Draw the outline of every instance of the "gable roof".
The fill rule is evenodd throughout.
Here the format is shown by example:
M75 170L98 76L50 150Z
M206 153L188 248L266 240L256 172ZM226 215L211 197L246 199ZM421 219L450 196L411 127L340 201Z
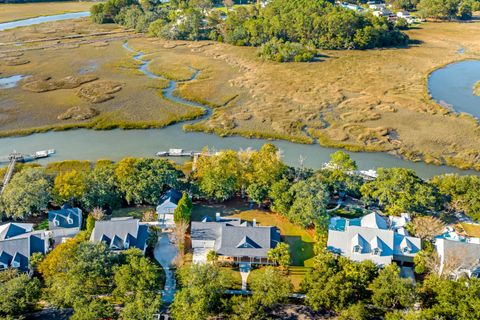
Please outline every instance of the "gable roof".
M80 228L82 224L82 210L78 208L73 208L65 204L60 210L53 210L48 212L49 229L54 230L52 229L65 228Z
M410 261L413 257L421 248L421 239L407 236L389 229L384 218L374 212L361 218L348 220L344 228L330 228L328 235L327 249L334 252L350 258L356 261L371 260L380 265L390 264L393 260ZM357 244L361 249L358 253L353 250ZM378 253L375 249L379 249Z
M180 192L174 189L170 189L166 192L165 192L159 200L159 205L161 205L167 202L173 203L173 204L177 205L183 194Z
M27 233L32 231L33 229L33 224L27 223L6 223L8 224L0 225L0 240L3 240L16 237Z
M130 217L126 218L116 218L106 221L96 221L90 240L95 243L100 242L104 242L113 249L122 249L127 241L130 247L136 247L143 251L145 249L148 236L148 226L144 224L141 224L139 219L134 219Z
M27 271L29 268L29 259L32 254L38 252L45 254L48 246L48 240L42 231L36 231L21 236L0 241L0 262L5 265L11 266L13 261L14 262L18 263L20 271Z
M275 247L280 241L280 232L276 227L270 226L254 226L242 223L241 219L222 219L221 221L215 222L192 222L191 231L191 240L204 240L215 241L214 250L221 255L230 256L267 257L268 250Z

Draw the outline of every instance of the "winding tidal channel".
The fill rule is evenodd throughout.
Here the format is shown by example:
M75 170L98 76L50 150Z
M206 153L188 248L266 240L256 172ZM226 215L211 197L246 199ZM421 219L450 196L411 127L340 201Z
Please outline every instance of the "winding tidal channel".
M57 152L54 156L41 160L40 163L71 159L86 160L108 159L117 160L127 156L140 157L153 157L156 152L176 148L187 150L200 150L206 146L214 150L227 149L233 149L260 148L265 142L274 143L282 152L284 161L288 164L294 166L304 165L305 167L318 168L328 161L331 154L338 149L321 147L317 144L307 145L277 140L253 139L236 136L222 138L216 135L199 132L186 132L181 128L185 124L200 121L210 116L213 112L208 106L187 100L174 95L178 82L152 73L148 68L150 61L146 60L144 53L133 50L128 44L124 42L124 48L135 54L133 58L141 63L138 70L148 77L155 79L165 79L169 81L167 88L163 89L163 94L165 98L175 103L205 109L205 114L201 117L193 120L175 124L161 129L96 131L84 129L68 131L54 131L26 136L4 138L0 139L0 156L9 154L13 150L24 153L30 153L40 150L55 148ZM369 153L365 152L353 153L348 152L362 170L381 167L401 167L412 168L421 176L425 178L444 173L477 174L473 171L464 171L452 167L431 165L406 161L385 153ZM193 69L195 71L189 81L195 81L201 71ZM17 26L26 26L26 20L16 22ZM56 20L64 20L62 15L57 15ZM184 161L185 159L175 158L176 161Z

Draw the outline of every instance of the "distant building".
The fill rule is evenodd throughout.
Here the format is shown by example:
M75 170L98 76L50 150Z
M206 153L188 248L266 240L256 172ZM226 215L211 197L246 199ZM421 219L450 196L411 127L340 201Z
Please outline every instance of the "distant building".
M385 218L376 213L371 213L361 218L355 219L348 219L337 217L332 218L330 223L328 235L327 249L332 252L349 258L355 261L371 260L378 265L384 266L395 262L403 266L413 266L413 258L417 252L421 250L421 239L409 236L390 229Z
M29 261L32 254L37 253L46 254L49 247L49 242L44 231L32 231L33 224L17 223L10 223L0 226L0 271L9 268L15 268L22 272L29 272Z
M178 205L178 203L182 197L182 193L174 189L170 189L160 198L158 206L157 205L156 210L160 224L167 227L173 226L175 225L173 216L174 212Z
M275 226L257 226L255 221L251 224L247 222L243 222L237 218L232 219L222 218L217 214L216 221L212 222L205 218L202 222L192 222L191 227L191 235L192 245L194 252L193 263L204 263L206 260L206 256L209 251L215 251L219 257L219 261L235 264L240 263L271 264L267 256L270 249L275 248L280 241L280 232Z
M149 234L148 225L141 223L139 219L134 219L130 216L125 218L116 218L106 221L96 221L95 226L92 232L90 239L93 243L105 242L111 250L125 250L131 248L137 248L145 253L147 239Z

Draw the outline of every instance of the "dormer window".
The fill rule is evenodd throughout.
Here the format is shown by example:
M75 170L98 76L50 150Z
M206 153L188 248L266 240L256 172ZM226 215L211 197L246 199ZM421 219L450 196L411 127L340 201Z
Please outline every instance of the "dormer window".
M359 245L357 245L353 246L353 249L352 249L354 253L361 253L362 249L363 248Z
M20 263L16 261L12 261L12 264L11 264L13 268L19 268L20 267Z
M372 255L380 256L381 252L382 251L378 248L373 248L372 251Z
M1 263L0 264L0 270L8 268L7 267L5 264Z
M52 221L54 225L55 226L59 226L60 224L60 223L56 218Z
M67 219L66 219L68 224L70 225L73 224L73 219L69 217L67 217Z
M411 249L410 251L410 248L407 246L403 248L403 252L406 253L410 253Z

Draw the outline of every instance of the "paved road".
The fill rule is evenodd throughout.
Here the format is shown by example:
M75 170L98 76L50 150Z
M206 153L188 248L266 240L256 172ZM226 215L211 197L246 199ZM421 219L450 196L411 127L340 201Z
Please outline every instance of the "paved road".
M157 261L161 264L166 274L165 286L163 292L162 297L162 301L166 303L170 303L173 301L176 288L174 273L171 266L176 256L177 256L178 250L176 246L170 239L174 235L171 233L161 233L159 239L154 250L154 256Z

